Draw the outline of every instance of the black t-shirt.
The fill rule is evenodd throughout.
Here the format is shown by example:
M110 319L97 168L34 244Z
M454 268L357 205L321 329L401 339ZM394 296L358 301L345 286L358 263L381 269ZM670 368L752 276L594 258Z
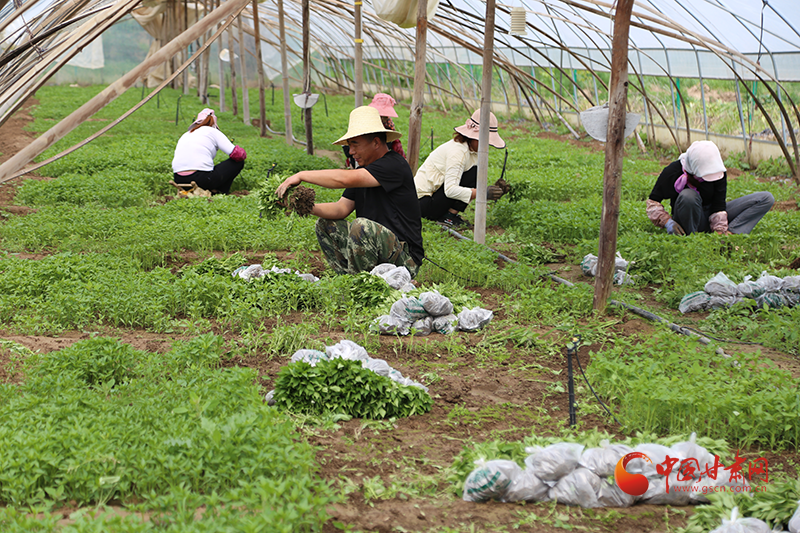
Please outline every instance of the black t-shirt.
M366 218L381 224L393 232L402 241L408 243L411 255L415 263L420 267L424 254L421 227L421 214L411 169L407 161L396 152L389 150L385 155L364 168L381 184L377 187L357 188L346 188L342 196L355 202L356 216Z
M660 202L669 198L671 207L674 211L674 203L679 195L674 186L679 177L684 173L679 159L667 166L661 173L648 199ZM702 199L703 209L710 214L726 210L727 178L727 172L722 179L712 182L700 182L696 188Z

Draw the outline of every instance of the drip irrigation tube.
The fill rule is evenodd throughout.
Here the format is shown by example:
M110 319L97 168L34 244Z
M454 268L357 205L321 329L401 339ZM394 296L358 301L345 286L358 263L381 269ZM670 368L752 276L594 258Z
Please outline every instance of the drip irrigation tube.
M667 325L674 332L694 338L705 345L710 345L712 341L708 337L694 332L653 313L627 303L611 299L607 301L609 305L622 308L649 320ZM556 282L573 288L575 284L567 280L551 274L546 274L545 276ZM498 255L499 258L510 263L518 264L518 262L484 244L484 247ZM461 240L472 241L451 228L442 228L446 230L452 235ZM731 357L718 347L715 352L726 357Z

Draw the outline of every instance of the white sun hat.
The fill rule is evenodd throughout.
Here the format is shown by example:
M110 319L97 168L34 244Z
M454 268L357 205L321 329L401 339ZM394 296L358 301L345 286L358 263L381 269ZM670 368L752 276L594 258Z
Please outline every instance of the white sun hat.
M386 138L387 142L391 142L400 139L401 135L399 132L386 129L383 125L379 111L373 107L367 106L362 106L351 111L349 121L349 126L346 134L332 144L339 145L346 145L348 140L353 138L372 133L386 133Z

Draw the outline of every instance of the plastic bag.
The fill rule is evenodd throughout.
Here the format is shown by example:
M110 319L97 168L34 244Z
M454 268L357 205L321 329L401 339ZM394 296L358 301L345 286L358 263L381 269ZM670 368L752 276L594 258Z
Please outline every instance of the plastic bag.
M787 528L790 533L800 533L800 501L798 501L798 507L789 521Z
M654 505L662 505L683 506L692 503L692 494L689 488L693 485L694 481L692 478L686 481L679 481L677 472L673 471L669 476L669 492L667 492L667 478L660 475L652 478L648 478L649 485L647 490L640 498L642 502Z
M703 291L699 291L697 292L689 293L682 298L679 307L680 312L684 314L690 312L706 309L710 301L711 297Z
M584 275L591 276L595 276L596 274L598 257L592 254L587 254L582 260L580 264L581 269Z
M391 263L381 263L374 267L370 272L371 275L382 276L386 273L399 267Z
M534 448L529 448L525 450L530 454L525 460L526 466L532 470L539 478L546 482L550 481L554 483L574 470L579 462L584 446L576 443L557 443L546 447L542 449Z
M409 328L407 323L399 321L389 315L382 315L375 319L370 325L370 331L384 335L399 335L404 336L409 334Z
M726 276L723 272L720 272L709 280L704 287L705 292L711 296L726 297L734 297L738 295L738 286Z
M272 406L276 403L274 399L275 390L273 389L266 394L264 400L267 405Z
M313 368L319 361L332 359L327 353L316 350L306 349L299 349L291 357L291 362L296 362L301 361L310 364Z
M458 323L458 319L454 314L447 315L433 318L432 325L433 330L439 333L444 334L449 334L455 331L456 327Z
M376 359L370 358L362 363L362 367L382 376L388 376L393 369L385 360L381 359Z
M319 278L310 273L301 273L297 272L296 274L301 278L307 281L311 282L315 282L319 281Z
M636 283L634 277L628 274L624 271L616 271L613 278L615 285L631 285Z
M757 298L756 297L756 302L759 307L763 307L767 305L771 308L778 308L786 306L789 303L786 298L782 293L778 292L766 292Z
M399 290L404 294L408 293L416 289L416 287L413 283L409 282L404 285L397 290Z
M415 322L428 316L419 299L411 297L406 297L398 300L392 305L390 312L390 316L394 318L396 322L409 326Z
M557 484L549 491L549 498L563 504L579 506L586 508L593 508L599 506L597 494L601 487L602 479L586 468L576 468L572 472L558 480Z
M781 285L781 290L784 291L796 292L800 293L800 276L788 276L783 279Z
M586 468L602 478L614 475L615 467L619 460L627 454L633 452L633 449L625 445L618 444L610 445L608 440L602 440L599 448L591 448L584 450L579 461L579 466Z
M448 298L435 291L421 293L419 299L425 311L433 317L443 316L452 314L455 308Z
M472 310L465 309L461 311L458 316L458 329L464 331L473 332L481 329L490 322L493 316L493 312L489 310L478 307L474 307Z
M711 296L707 305L707 309L714 309L730 307L743 300L740 296Z
M391 287L395 289L399 289L411 281L412 278L410 273L406 267L402 266L403 267L398 267L383 274L382 276Z
M433 329L433 317L427 317L417 321L413 323L411 327L415 332L416 335L425 336L429 335Z
M772 533L767 524L761 520L754 518L738 518L738 507L734 507L732 511L730 520L723 519L721 526L711 531L711 533Z
M356 360L364 362L369 360L369 356L367 352L364 348L352 341L345 339L332 346L327 347L326 350L327 355L332 359L339 357L346 360Z
M473 502L485 502L493 499L502 501L506 496L506 492L511 482L522 474L522 470L514 461L506 460L493 460L488 462L476 461L477 468L470 473L465 482L463 493L463 500Z
M600 488L597 493L598 506L605 507L614 507L623 508L632 506L635 501L635 497L624 492L611 480L601 478Z
M697 479L701 477L701 472L706 470L709 465L714 466L714 456L708 452L705 448L696 443L696 433L693 432L690 436L689 440L677 443L671 446L670 457L677 457L682 460L687 459L697 459L697 465L692 464L693 467L700 470L693 473L693 477ZM676 468L680 465L676 465Z
M784 299L788 307L794 307L800 304L800 292L796 292L781 289L780 294Z
M752 276L746 275L743 282L737 285L737 289L742 296L746 298L756 299L758 296L762 295L765 291L763 287L758 283L756 281L752 281Z
M511 482L506 491L503 502L517 502L521 501L532 502L540 502L549 500L548 492L551 488L535 475L532 470L526 468L516 477Z
M631 473L640 473L649 478L658 476L664 478L657 473L656 464L664 463L666 456L673 453L670 448L659 444L651 443L645 443L635 446L634 451L643 453L648 456L651 462L638 458L628 462L627 471Z
M402 28L412 28L417 24L418 0L374 0L373 4L377 16L382 19L396 24ZM427 7L427 19L430 20L434 18L436 10L439 4L439 0L429 0Z
M757 281L757 283L763 288L765 292L776 292L781 289L783 281L782 279L776 276L770 275L765 271L762 271L761 275Z
M265 274L263 267L259 264L256 264L245 267L241 267L234 272L234 276L237 275L242 279L249 281L253 279L263 277Z
M630 262L622 258L620 252L616 252L615 263L615 272L627 272Z

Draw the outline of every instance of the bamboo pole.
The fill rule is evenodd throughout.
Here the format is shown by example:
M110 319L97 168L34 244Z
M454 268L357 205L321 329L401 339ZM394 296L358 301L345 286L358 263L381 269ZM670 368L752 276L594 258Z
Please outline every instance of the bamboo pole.
M486 7L485 27L484 36L480 115L476 197L474 231L474 241L481 244L485 244L487 200L488 162L488 156L492 83L493 73L495 10L495 0L487 0Z
M288 63L287 57L285 28L284 11L284 7L283 0L277 0L278 8L279 30L282 78L283 86L284 113L285 123L285 128L286 144L292 145L293 141L289 88Z
M409 121L408 144L408 161L414 175L419 167L419 158L421 139L421 129L422 111L424 104L424 93L426 77L426 61L427 17L427 0L419 0L418 8L416 33L415 68L413 94Z
M355 0L354 5L354 79L355 107L359 107L363 105L363 52L362 47L363 43L362 34L362 0ZM428 0L420 0L425 3Z
M258 12L258 0L252 0L252 6L254 25L255 46L257 63L257 72L259 87L259 104L260 136L265 138L266 134L265 89L266 91L264 72L264 66L262 54L262 46L260 32L260 20Z
M0 166L0 181L22 169L29 162L90 117L99 110L122 94L152 67L168 60L203 32L234 12L241 10L247 0L229 0L218 9L181 34L144 61L43 134Z
M628 54L630 21L634 0L618 0L614 18L614 32L612 44L612 59L611 78L609 86L609 118L605 151L603 206L601 218L598 260L598 269L596 279L593 306L596 311L604 312L613 282L621 190L621 178L624 150L624 132L626 117L628 74Z
M310 9L309 0L302 0L302 22L303 40L302 44L303 50L303 93L308 94L311 92L310 74ZM306 141L306 150L309 155L314 155L312 124L312 108L308 107L303 110L304 118Z
M240 14L237 18L237 34L239 46L239 56L242 85L243 120L244 125L251 125L249 101L249 91L247 83L246 64L246 58L244 38L242 27L242 15Z
M227 33L228 38L229 60L231 76L232 107L233 116L238 116L238 100L237 95L236 72L235 63L236 65L235 55L235 51L233 35L233 32L230 28ZM221 38L220 42L222 42Z
M219 81L218 80L219 90L219 112L222 113L226 111L225 79L224 66L219 54L222 48L223 41L221 39L219 42L217 58ZM222 0L216 0L215 9L219 9ZM211 1L214 3L214 0Z

